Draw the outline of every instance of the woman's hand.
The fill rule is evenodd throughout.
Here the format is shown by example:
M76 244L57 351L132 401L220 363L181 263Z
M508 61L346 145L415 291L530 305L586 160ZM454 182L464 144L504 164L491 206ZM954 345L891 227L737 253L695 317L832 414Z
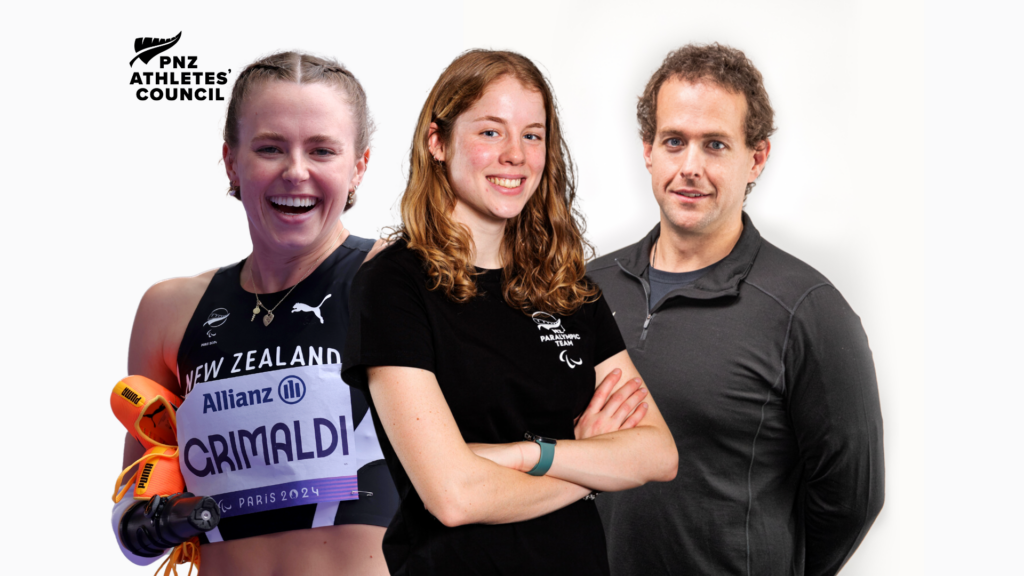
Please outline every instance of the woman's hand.
M519 442L500 444L468 443L468 447L478 456L510 469L526 472L536 466L540 458L540 448L536 443L523 441Z
M584 439L620 430L630 429L636 426L647 413L649 405L640 401L647 395L647 389L642 386L642 381L639 377L629 381L613 394L611 392L621 377L622 371L616 368L608 374L596 389L589 405L576 421L575 436L577 440Z
M615 369L607 375L601 384L597 387L590 403L581 416L576 419L575 436L577 440L588 438L611 432L633 428L641 421L648 411L648 403L640 403L647 394L640 377L628 382L613 394L611 393L621 377L621 370ZM501 444L469 443L468 447L478 456L491 461L506 468L523 472L527 472L536 466L540 458L540 448L536 443L523 441Z

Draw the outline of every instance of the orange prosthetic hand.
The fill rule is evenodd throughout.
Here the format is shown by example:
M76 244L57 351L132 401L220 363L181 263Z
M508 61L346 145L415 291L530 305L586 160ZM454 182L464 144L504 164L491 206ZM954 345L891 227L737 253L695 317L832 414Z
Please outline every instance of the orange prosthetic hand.
M219 508L212 498L195 496L186 491L179 465L175 414L182 400L176 395L152 380L141 376L129 376L116 384L111 395L111 407L115 415L130 433L146 450L144 455L120 474L115 485L114 501L119 502L131 491L134 504L118 505L123 511L115 521L115 530L122 548L137 558L155 558L169 548L174 548L166 563L165 575L177 572L175 565L190 562L199 567L198 535L215 527L220 519ZM126 476L137 465L134 475L126 481Z

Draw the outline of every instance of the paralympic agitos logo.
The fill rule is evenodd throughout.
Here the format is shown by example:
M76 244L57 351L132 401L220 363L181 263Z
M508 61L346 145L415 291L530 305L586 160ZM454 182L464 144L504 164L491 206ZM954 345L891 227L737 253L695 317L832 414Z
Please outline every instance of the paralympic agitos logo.
M197 56L160 55L178 44L183 33L179 32L176 36L169 38L138 37L134 42L135 55L128 64L133 68L130 85L141 86L135 93L137 99L141 101L221 101L225 99L221 92L220 86L226 85L231 70L216 72L199 70ZM137 61L141 61L142 66L147 66L156 57L160 71L134 70Z

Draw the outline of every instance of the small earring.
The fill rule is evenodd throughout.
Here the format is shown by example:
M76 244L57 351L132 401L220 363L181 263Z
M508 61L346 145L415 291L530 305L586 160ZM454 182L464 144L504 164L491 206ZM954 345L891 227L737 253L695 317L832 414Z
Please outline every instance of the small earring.
M234 197L237 199L241 200L241 194L239 185L235 183L231 183L228 191L229 195Z
M345 207L346 210L350 208L354 205L356 190L358 186L354 186L352 190L349 191Z

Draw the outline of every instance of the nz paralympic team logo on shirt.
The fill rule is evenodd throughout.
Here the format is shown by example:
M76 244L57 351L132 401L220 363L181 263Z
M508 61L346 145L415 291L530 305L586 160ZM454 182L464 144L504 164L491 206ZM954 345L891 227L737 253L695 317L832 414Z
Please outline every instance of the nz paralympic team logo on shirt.
M217 308L210 313L207 320L203 325L213 328L217 328L225 323L230 315L229 311L225 308Z
M203 327L209 327L206 333L209 339L217 335L212 329L222 326L227 320L230 315L229 311L225 308L217 308L210 313L206 322L204 322Z
M561 325L561 320L550 314L542 311L537 311L532 314L532 319L538 326L538 330L545 329L549 330L551 333L560 334L565 332Z
M297 376L290 375L281 380L278 386L278 394L280 399L287 404L296 404L302 400L306 393L306 386L302 379Z
M575 342L580 340L580 335L577 333L567 333L566 327L562 326L562 319L543 311L537 311L531 315L538 328L542 333L540 337L540 342L552 342L560 348L573 347ZM567 350L562 349L559 355L559 360L572 369L582 364L582 358L573 359L568 356ZM548 333L544 334L545 329Z

